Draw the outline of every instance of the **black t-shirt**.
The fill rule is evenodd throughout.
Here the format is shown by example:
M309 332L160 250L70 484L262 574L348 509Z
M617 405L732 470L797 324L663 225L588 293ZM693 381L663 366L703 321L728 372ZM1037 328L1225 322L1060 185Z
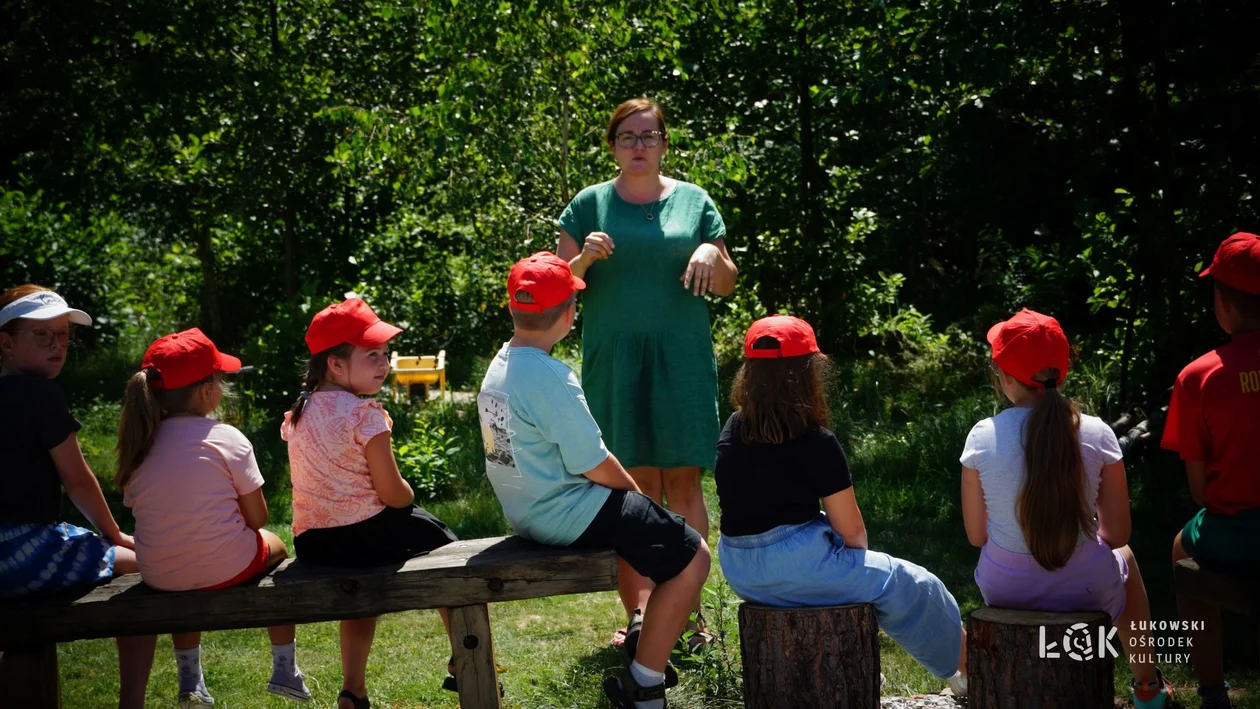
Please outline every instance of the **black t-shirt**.
M59 476L49 451L62 443L82 426L71 413L62 391L53 380L20 374L0 376L0 450L4 458L0 465L0 524L51 524L57 522L60 515L62 490Z
M852 487L852 480L843 448L833 432L824 427L811 430L784 444L746 444L740 437L740 416L738 411L731 415L719 437L715 473L721 513L720 532L728 536L744 536L760 534L782 525L807 523L819 517L820 499Z

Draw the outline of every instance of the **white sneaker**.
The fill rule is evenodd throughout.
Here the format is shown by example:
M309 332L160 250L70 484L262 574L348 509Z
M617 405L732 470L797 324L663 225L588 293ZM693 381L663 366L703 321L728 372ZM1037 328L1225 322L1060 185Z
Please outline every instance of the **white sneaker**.
M968 695L968 684L967 677L957 672L947 680L950 689L954 696L959 697L963 697Z
M178 703L179 709L207 709L214 706L214 699L207 693L197 690L190 692L181 692L178 696Z
M296 675L288 678L274 673L266 688L268 692L294 701L305 702L310 700L311 696L304 682L304 674L299 671Z

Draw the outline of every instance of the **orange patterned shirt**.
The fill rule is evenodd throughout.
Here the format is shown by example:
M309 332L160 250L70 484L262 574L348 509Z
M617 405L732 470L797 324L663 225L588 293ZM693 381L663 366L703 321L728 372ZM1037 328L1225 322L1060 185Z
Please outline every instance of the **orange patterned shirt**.
M288 444L293 507L292 531L295 537L310 529L344 526L363 521L383 511L386 507L377 494L369 473L364 448L372 438L392 429L392 420L380 404L372 399L363 399L345 390L312 393L297 426L290 424L290 414L286 414L280 435Z

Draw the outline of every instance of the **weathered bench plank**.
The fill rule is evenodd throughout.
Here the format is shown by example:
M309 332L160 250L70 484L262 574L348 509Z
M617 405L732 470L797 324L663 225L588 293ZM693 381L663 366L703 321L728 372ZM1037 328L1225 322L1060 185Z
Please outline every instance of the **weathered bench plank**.
M1203 569L1192 559L1185 559L1177 562L1174 574L1176 591L1208 602L1226 611L1253 617L1260 617L1260 574L1250 578L1230 576L1216 571Z
M337 620L409 610L464 606L616 589L616 555L611 551L580 551L534 544L515 537L460 541L401 564L370 569L336 569L286 561L260 580L218 591L156 592L143 585L136 574L123 576L68 602L19 602L0 605L0 650L74 640L131 635L247 628Z

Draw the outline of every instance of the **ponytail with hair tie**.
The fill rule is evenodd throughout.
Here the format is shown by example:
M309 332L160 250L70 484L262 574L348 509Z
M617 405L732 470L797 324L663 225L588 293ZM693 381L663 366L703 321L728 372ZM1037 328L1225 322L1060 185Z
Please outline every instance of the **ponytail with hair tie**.
M120 488L125 487L132 474L140 465L150 450L158 427L163 417L163 409L150 385L150 380L160 380L161 376L155 368L141 368L128 382L118 428L118 441L115 448L118 462L115 483Z

